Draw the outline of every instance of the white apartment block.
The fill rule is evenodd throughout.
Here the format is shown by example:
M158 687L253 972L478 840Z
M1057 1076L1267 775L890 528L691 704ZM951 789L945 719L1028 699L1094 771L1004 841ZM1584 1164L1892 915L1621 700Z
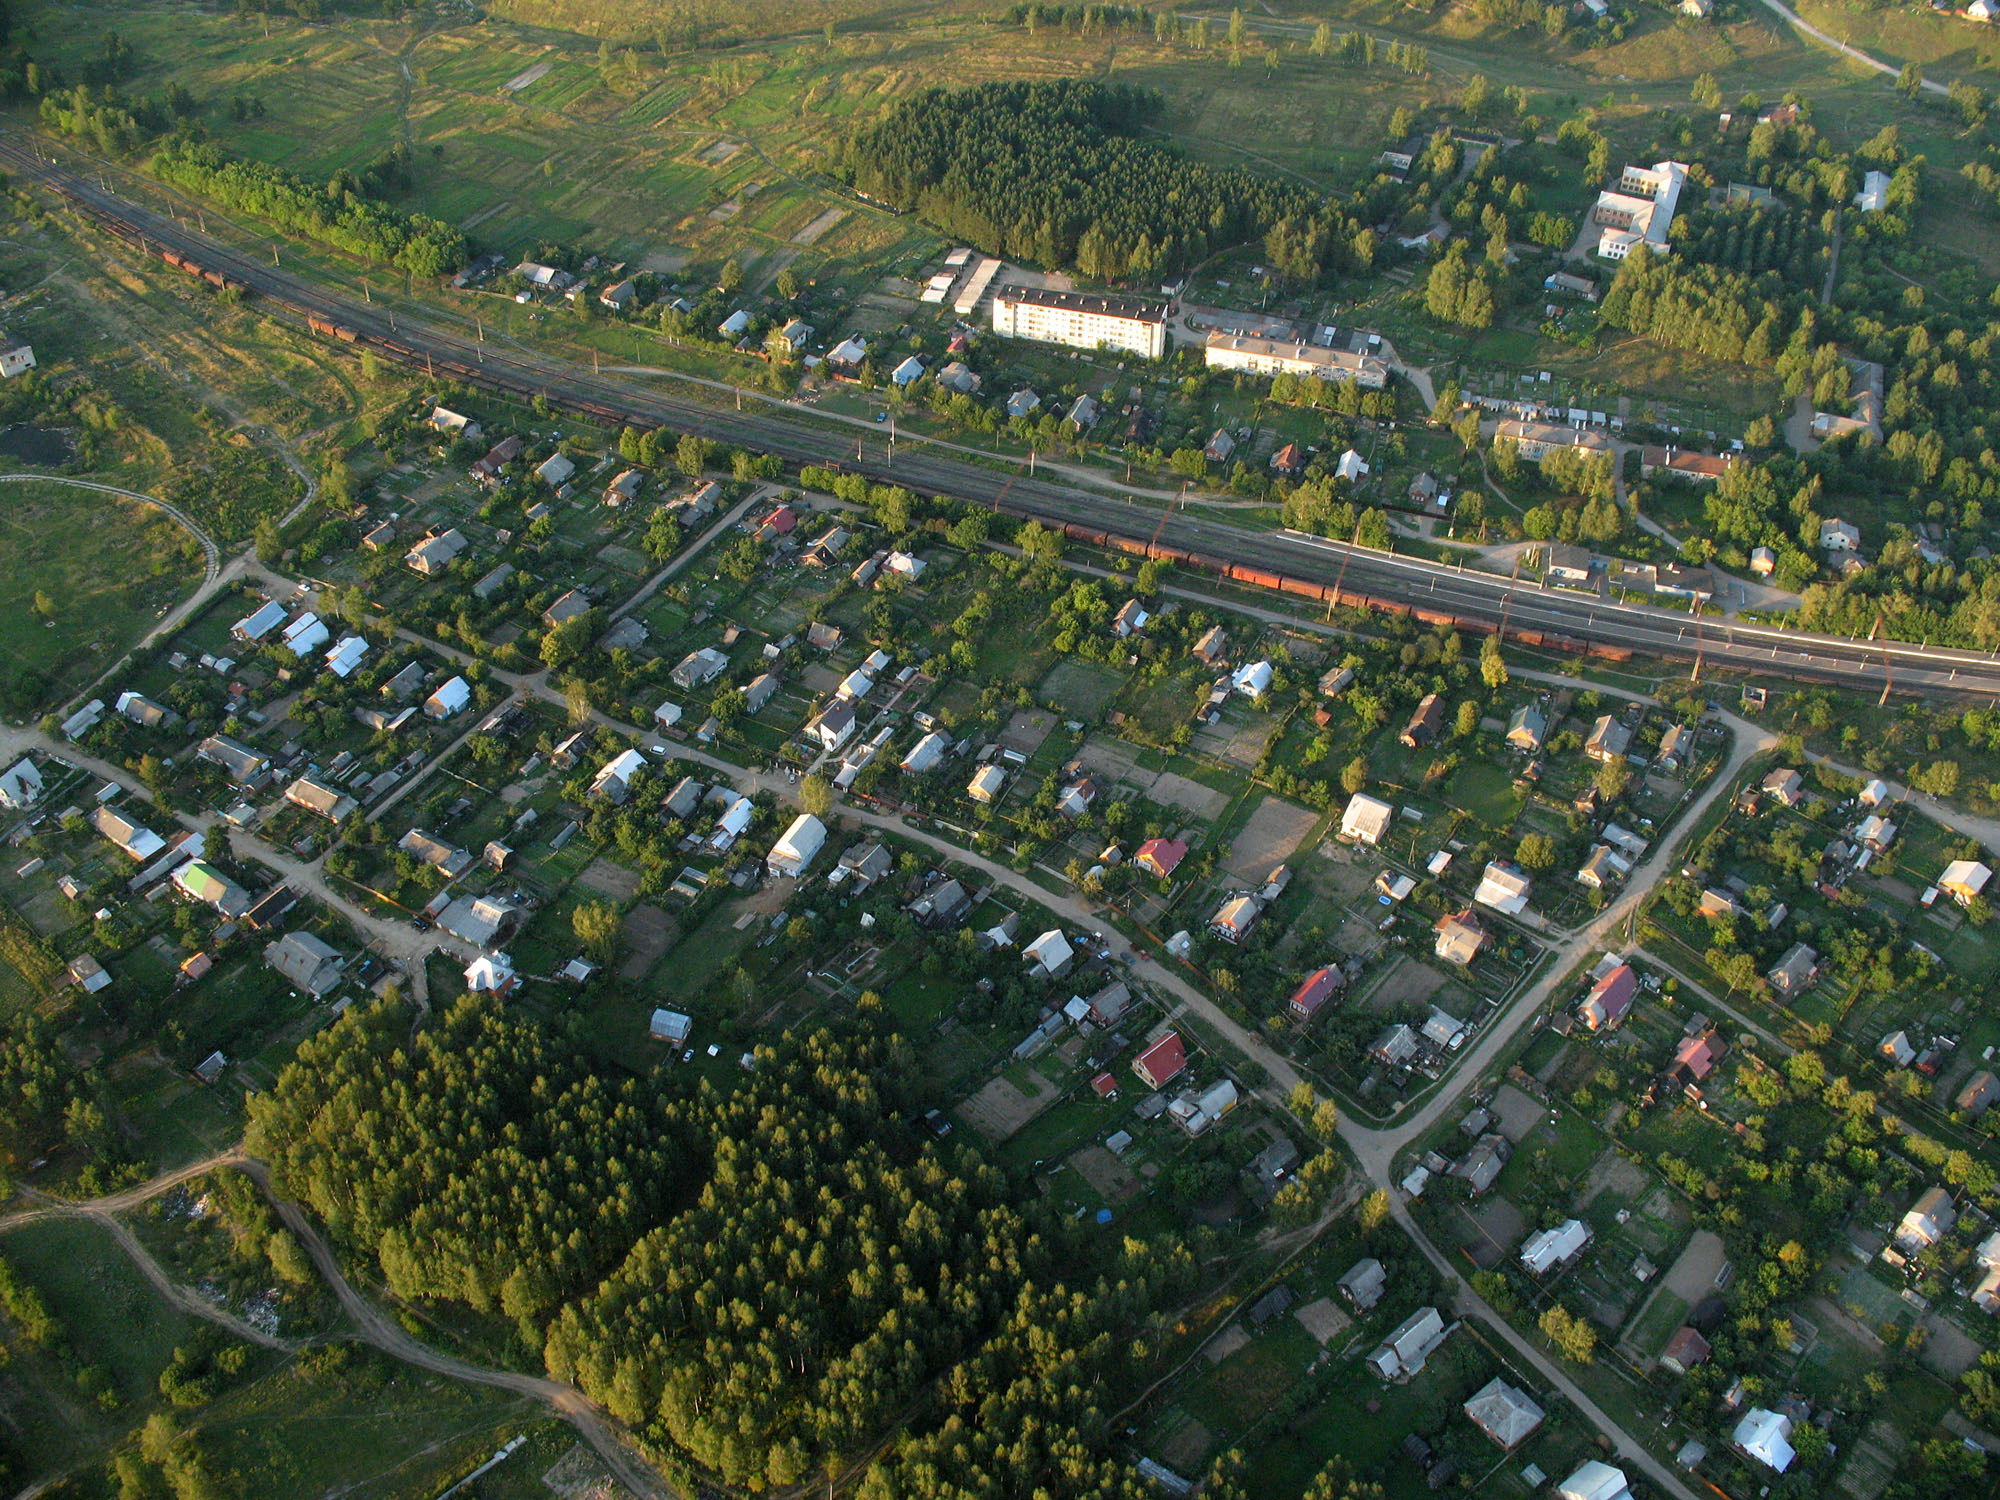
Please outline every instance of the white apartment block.
M1635 245L1643 242L1656 251L1666 249L1669 228L1689 169L1685 163L1662 161L1649 168L1626 165L1616 190L1600 191L1591 219L1601 229L1596 253L1607 260L1624 260Z
M1388 367L1380 357L1313 345L1217 331L1209 334L1204 347L1207 367L1265 375L1315 376L1329 383L1353 383L1367 389L1382 390L1387 383Z
M1008 287L993 295L993 328L997 335L1088 349L1106 346L1157 360L1166 353L1166 305L1137 299L1094 294Z

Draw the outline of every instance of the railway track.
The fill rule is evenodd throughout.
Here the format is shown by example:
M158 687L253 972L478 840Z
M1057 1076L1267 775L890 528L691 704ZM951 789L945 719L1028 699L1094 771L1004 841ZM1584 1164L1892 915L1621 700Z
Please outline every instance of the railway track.
M925 451L920 440L904 440L901 453L805 414L767 406L738 410L588 372L560 359L482 343L424 317L397 313L261 261L63 168L20 137L0 137L0 164L55 193L97 226L217 290L256 295L277 316L320 336L430 374L567 410L608 426L661 427L777 455L790 463L829 466L922 493L971 501L1018 519L1036 519L1076 539L1314 601L1410 616L1442 628L1504 633L1527 644L1624 660L1638 655L1871 690L2000 699L2000 662L1994 655L1705 620L1661 608L1608 601L1290 532L1253 531L1171 510L1165 517L1124 498Z

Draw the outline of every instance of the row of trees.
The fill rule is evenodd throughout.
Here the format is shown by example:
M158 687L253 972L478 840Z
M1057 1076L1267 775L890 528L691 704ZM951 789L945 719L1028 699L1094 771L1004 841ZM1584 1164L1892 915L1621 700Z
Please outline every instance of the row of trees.
M425 215L404 212L361 195L358 180L344 174L322 188L276 166L237 159L215 146L178 135L164 142L151 161L152 172L166 183L229 207L258 215L284 230L379 264L393 265L421 277L439 277L464 261L467 251L466 239L455 227Z

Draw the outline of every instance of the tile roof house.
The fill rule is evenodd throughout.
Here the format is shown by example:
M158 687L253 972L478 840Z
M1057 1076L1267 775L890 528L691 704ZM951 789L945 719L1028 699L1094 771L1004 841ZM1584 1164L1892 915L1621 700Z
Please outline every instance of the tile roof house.
M1464 1180L1473 1196L1479 1196L1489 1189L1511 1157L1511 1144L1501 1134L1489 1132L1480 1136L1466 1154L1450 1167L1449 1174Z
M66 966L67 978L88 993L97 993L108 987L112 981L111 976L93 955L83 954L71 960Z
M1504 1450L1511 1450L1531 1436L1544 1421L1545 1413L1534 1401L1496 1376L1463 1404L1462 1410L1469 1419Z
M121 694L115 702L115 711L131 721L144 727L166 727L178 721L180 716L170 709L136 692L128 691Z
M1339 966L1326 966L1309 975L1290 996L1286 1005L1288 1012L1300 1022L1310 1024L1319 1012L1345 986L1345 973Z
M1673 1373L1683 1375L1706 1361L1713 1351L1709 1342L1695 1327L1683 1324L1670 1338L1658 1357L1659 1365Z
M1541 750L1546 734L1548 717L1535 705L1531 703L1520 706L1510 718L1505 738L1510 747L1531 754Z
M89 816L91 826L130 858L143 862L160 853L166 846L165 841L153 831L122 816L107 806L98 805Z
M355 799L309 776L300 776L285 789L284 798L288 802L336 823L342 822L360 806Z
M1142 843L1133 861L1159 879L1169 879L1188 853L1188 846L1183 840L1157 837Z
M1972 1075L1954 1098L1953 1108L1975 1118L1983 1115L2000 1096L2000 1082L1991 1071L1982 1069Z
M1185 1045L1177 1032L1170 1031L1140 1054L1133 1062L1133 1072L1152 1089L1162 1089L1185 1069L1187 1062Z
M1607 844L1595 845L1583 865L1579 867L1575 878L1579 884L1592 889L1605 889L1612 883L1629 875L1632 867L1630 860Z
M1376 1036L1367 1049L1368 1056L1388 1067L1402 1067L1417 1055L1418 1048L1416 1033L1405 1023L1394 1023Z
M1729 1044L1716 1027L1711 1026L1699 1034L1684 1037L1675 1049L1672 1073L1694 1083L1705 1080L1719 1062L1727 1055Z
M469 852L456 848L413 826L399 841L397 847L423 863L439 870L449 878L454 878L472 866L473 858Z
M294 932L265 947L265 962L291 983L316 999L328 993L339 985L346 961L339 952L310 932Z
M1793 806L1802 799L1804 785L1802 776L1797 770L1789 768L1778 768L1767 774L1760 784L1760 789L1786 806Z
M1629 1010L1637 992L1637 975L1629 964L1620 964L1602 977L1595 983L1578 1009L1578 1018L1592 1031L1616 1029Z

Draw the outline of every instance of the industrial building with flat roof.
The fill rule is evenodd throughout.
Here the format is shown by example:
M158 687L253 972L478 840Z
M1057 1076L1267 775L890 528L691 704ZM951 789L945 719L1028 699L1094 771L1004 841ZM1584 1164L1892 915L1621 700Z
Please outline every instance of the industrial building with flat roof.
M1033 288L1007 288L995 294L993 301L993 328L997 335L1090 349L1106 346L1154 359L1163 358L1167 348L1165 304L1124 297Z

